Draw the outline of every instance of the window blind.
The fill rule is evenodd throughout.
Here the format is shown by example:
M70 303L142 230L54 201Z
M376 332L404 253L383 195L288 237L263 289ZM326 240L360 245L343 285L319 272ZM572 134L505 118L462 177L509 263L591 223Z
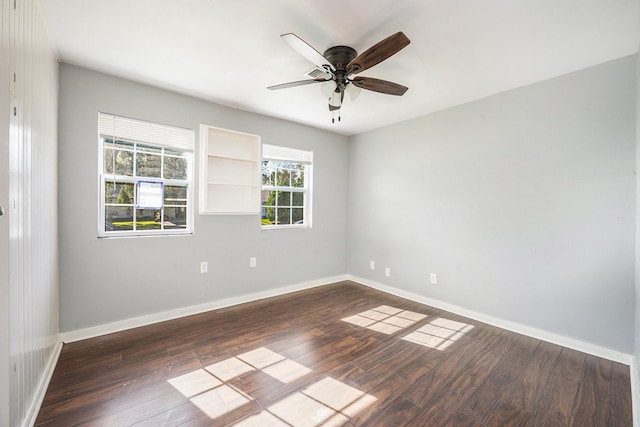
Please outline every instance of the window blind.
M273 145L263 144L263 150L262 155L264 159L279 161L293 162L303 164L312 164L313 160L313 153L314 152Z
M194 134L193 130L142 121L105 113L99 113L99 134L104 137L133 142L147 143L166 148L171 148L189 151L194 151Z

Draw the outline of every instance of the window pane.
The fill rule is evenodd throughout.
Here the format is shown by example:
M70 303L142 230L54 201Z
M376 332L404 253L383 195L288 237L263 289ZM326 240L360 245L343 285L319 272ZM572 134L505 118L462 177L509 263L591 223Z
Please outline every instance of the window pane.
M300 192L293 192L292 195L292 206L304 206L304 193Z
M164 207L164 229L173 229L186 228L187 222L186 223L187 214L187 207Z
M279 192L278 197L278 206L284 206L288 207L291 206L291 192Z
M275 173L273 169L268 166L268 162L263 162L262 167L262 181L263 185L274 185L274 181Z
M270 191L269 195L265 204L264 211L264 217L271 221L273 223L275 223L276 209L275 209L277 198L277 191Z
M107 174L113 174L115 165L115 174L125 176L133 176L133 153L129 151L116 150L105 148L103 157L104 167L104 172ZM115 154L115 160L114 157L114 152Z
M160 177L161 171L161 156L159 155L150 154L142 153L138 152L136 156L136 175L142 177Z
M303 223L304 213L302 208L293 208L292 211L292 223L295 224L301 224Z
M161 211L156 209L136 209L136 230L148 230L159 229L162 227L161 220Z
M292 186L300 188L304 187L304 165L300 165L298 164L292 171Z
M276 210L272 208L270 209L263 205L262 208L262 225L270 225L274 224L275 211Z
M186 179L187 175L187 162L185 158L179 157L172 157L164 156L164 178L169 179Z
M288 169L279 169L277 172L276 181L277 179L276 185L279 186L290 186L290 173Z
M114 231L133 230L133 207L115 206L105 206L105 231Z
M116 150L115 164L115 171L116 175L133 176L133 153L129 151Z
M187 187L179 186L164 186L164 205L175 205L186 206L187 202Z
M134 204L134 184L130 183L110 182L105 182L105 203L124 204Z
M277 211L277 219L276 223L279 224L291 224L291 209L289 208L278 208Z
M104 173L107 174L113 174L114 166L114 150L109 148L105 147L103 154L103 165Z

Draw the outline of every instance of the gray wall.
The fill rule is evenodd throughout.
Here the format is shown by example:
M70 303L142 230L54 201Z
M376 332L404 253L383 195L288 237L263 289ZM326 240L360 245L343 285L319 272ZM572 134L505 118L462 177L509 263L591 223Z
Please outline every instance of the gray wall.
M622 59L353 137L349 149L348 253L350 274L496 317L627 353L634 352L635 144L635 58ZM438 285L429 284L429 272L438 273ZM384 277L384 266L391 267L391 278ZM376 270L369 270L369 260L376 260Z
M633 353L636 294L634 287L635 209L635 58L626 58L360 135L347 138L300 125L240 111L64 64L60 68L59 186L60 236L60 328L63 332L347 273L497 317L628 353ZM197 130L200 123L260 134L264 142L314 150L314 229L262 232L254 216L195 216L195 236L183 237L104 239L96 238L98 197L96 124L98 110ZM209 261L210 274L200 275L197 268L202 260ZM248 257L258 256L258 269L248 269ZM438 285L427 284L430 271L438 274ZM392 269L391 279L384 276L384 266ZM376 260L376 271L369 270L369 260Z
M248 113L69 65L60 66L59 133L60 331L66 332L130 318L330 277L347 273L345 206L347 202L347 138L297 124ZM252 216L195 216L195 235L187 237L149 237L97 239L98 184L97 115L99 111L194 129L197 137L200 123L261 135L263 142L314 151L313 229L261 231L259 217ZM209 274L199 274L200 261L209 261ZM257 268L249 269L250 256L257 256ZM199 176L196 163L195 180Z

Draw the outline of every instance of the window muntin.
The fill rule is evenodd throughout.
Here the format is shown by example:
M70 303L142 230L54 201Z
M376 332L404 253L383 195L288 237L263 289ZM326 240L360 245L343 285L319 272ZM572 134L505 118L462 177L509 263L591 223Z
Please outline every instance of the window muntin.
M101 198L99 220L99 237L137 235L190 234L192 227L192 151L183 143L171 148L171 139L157 138L159 144L154 144L153 140L158 128L190 133L193 141L193 131L180 129L101 114L100 121L100 180ZM140 205L138 190L140 182L160 183L163 189L160 203L161 207L151 209ZM103 115L114 121L121 120L126 121L127 125L146 135L142 142L131 139L119 138L118 132L111 132L111 122L105 127ZM149 134L145 134L145 124L151 126ZM188 140L188 136L184 136L182 140ZM113 127L117 129L117 122Z
M262 175L262 225L263 229L290 227L296 227L307 228L311 227L311 167L312 152L290 149L284 147L272 146L265 144L263 148Z

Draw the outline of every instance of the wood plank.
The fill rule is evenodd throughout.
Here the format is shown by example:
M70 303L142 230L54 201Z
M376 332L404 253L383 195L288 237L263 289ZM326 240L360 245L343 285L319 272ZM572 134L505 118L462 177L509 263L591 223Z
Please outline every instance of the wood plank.
M607 425L609 418L611 399L611 378L612 362L595 356L587 355L585 361L578 391L574 405L570 422L570 426L584 426L591 425L596 426Z
M415 424L415 418L419 413L421 408L410 401L402 397L397 397L388 404L380 409L364 421L364 425L381 426L403 426L430 425L428 420L423 420L417 421L421 424Z
M538 403L541 398L544 388L560 354L562 347L542 341L532 358L518 379L506 391L501 401L497 402L494 411L488 416L487 425L514 426L525 425L535 413Z
M481 386L462 404L462 410L466 416L473 418L478 422L481 423L486 419L494 408L497 402L501 401L502 397L509 388L519 377L523 371L523 367L527 366L540 343L540 341L536 339L524 336L520 336L518 340L507 352L497 369L492 370ZM465 419L468 417L460 417Z
M535 426L568 425L570 421L574 402L578 387L585 358L585 354L568 348L563 348L555 366L546 385L534 417L530 425Z
M632 420L628 415L632 410L630 372L630 367L614 362L612 364L611 396L610 413L608 425L612 427L616 426L625 427L632 427Z
M424 409L417 419L428 419L432 425L446 425L456 412L460 401L464 401L474 394L494 369L498 366L519 337L517 334L507 331L503 331L491 344L487 351L480 352L474 360L470 362L462 369L449 375L448 382L439 388L440 393L434 393L430 399L420 405Z
M451 377L459 374L482 352L488 349L500 334L502 330L487 325L480 328L473 328L476 333L465 336L444 351L430 349L428 353L438 360L437 364L425 374L418 378L409 389L403 392L403 396L421 407L426 407L427 403L443 392L447 392L445 388Z

